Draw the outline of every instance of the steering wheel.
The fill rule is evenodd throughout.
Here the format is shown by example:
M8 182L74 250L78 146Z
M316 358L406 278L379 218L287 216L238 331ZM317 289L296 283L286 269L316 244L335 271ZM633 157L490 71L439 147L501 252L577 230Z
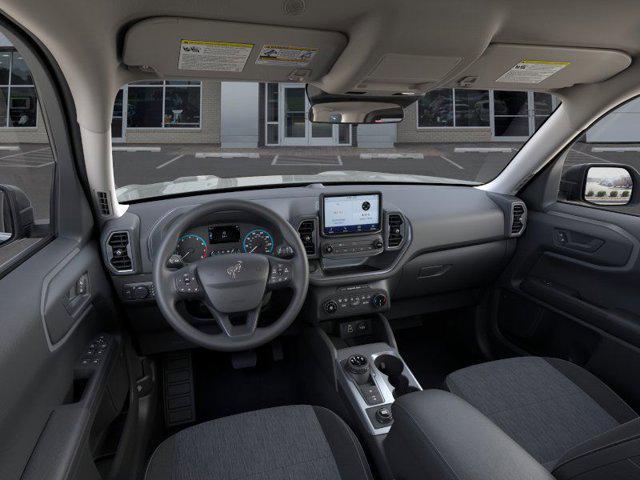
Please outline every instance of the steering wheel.
M293 322L303 305L308 287L308 263L305 249L295 229L281 216L269 208L250 201L226 199L213 201L194 208L174 222L166 233L155 256L153 264L153 278L157 303L166 320L181 336L205 348L222 351L235 351L255 348L277 337ZM288 259L253 253L223 255L204 258L176 270L168 268L168 260L175 250L177 240L184 231L213 214L228 211L250 213L268 222L279 230L286 244L293 248L293 257ZM291 287L294 296L280 318L268 326L259 327L258 322L265 292ZM200 300L212 315L222 332L217 334L204 333L187 321L177 309L177 303L186 300ZM245 322L238 322L243 316Z

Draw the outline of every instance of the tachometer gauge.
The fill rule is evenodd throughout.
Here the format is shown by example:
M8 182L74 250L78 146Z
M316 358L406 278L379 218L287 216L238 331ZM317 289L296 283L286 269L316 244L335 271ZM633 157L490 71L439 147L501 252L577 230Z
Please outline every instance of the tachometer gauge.
M199 235L189 233L182 236L178 239L177 247L175 253L181 257L182 262L186 263L190 263L207 257L207 243L205 239Z
M271 254L274 249L274 240L271 234L267 231L263 229L256 229L247 233L244 238L242 246L245 253L250 253Z

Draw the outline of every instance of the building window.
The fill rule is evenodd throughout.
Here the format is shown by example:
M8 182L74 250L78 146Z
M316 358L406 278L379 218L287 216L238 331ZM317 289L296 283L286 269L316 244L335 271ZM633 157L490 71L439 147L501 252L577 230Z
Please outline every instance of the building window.
M490 105L489 92L485 90L463 90L439 89L428 93L418 101L417 108L418 128L443 127L490 127Z
M201 81L148 81L129 84L128 89L127 124L128 128L200 128L201 108Z
M37 119L37 96L32 76L22 56L17 51L2 50L0 54L0 128L5 127L19 128L24 127L35 127Z
M276 83L268 83L266 86L266 133L265 145L277 145L279 142L279 85Z

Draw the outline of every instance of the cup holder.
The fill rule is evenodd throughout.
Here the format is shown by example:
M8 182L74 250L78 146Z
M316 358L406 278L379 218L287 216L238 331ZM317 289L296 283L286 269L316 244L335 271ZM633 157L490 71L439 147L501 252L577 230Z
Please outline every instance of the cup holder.
M377 357L374 362L375 365L378 370L388 377L389 384L394 388L393 393L395 399L405 394L420 390L419 389L409 384L409 378L403 374L405 366L403 361L394 355L384 354Z

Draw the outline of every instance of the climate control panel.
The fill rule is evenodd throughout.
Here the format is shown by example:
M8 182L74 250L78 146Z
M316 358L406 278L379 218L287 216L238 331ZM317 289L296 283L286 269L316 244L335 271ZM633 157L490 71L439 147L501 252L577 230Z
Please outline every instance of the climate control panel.
M387 310L389 305L389 299L386 291L379 289L372 289L367 285L356 285L354 286L341 287L337 293L326 298L320 303L321 312L321 316L325 318L348 316L379 312Z
M384 243L382 235L369 235L371 236L353 238L349 239L343 238L328 239L322 242L321 249L322 257L327 258L358 257L378 255L384 251Z

